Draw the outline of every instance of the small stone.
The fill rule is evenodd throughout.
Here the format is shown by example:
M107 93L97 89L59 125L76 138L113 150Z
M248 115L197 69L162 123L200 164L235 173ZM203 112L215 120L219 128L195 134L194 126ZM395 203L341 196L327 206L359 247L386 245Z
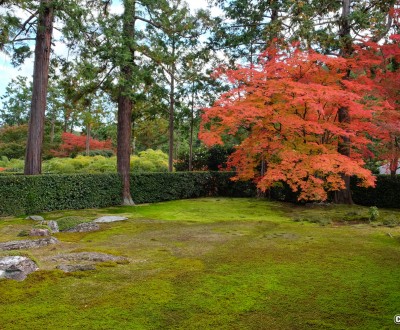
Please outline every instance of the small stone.
M89 223L83 223L79 224L75 227L65 231L68 232L89 232L99 230L100 228L98 224L91 222L87 222Z
M35 262L30 259L26 257L20 256L7 256L9 257L0 258L0 278L14 279L20 281L24 280L27 276L29 274L37 270L38 268Z
M94 270L96 269L95 265L89 264L81 264L83 265L78 264L74 265L68 264L60 264L62 265L58 265L56 268L65 272L85 271Z
M30 230L29 235L30 236L50 236L50 231L48 229L38 228L34 228Z
M44 218L41 216L33 215L31 215L25 218L27 220L44 221Z
M60 254L52 257L51 259L54 261L64 260L65 261L80 262L84 261L89 262L112 262L123 263L128 261L128 259L124 257L120 256L116 256L104 253L94 252L77 252L79 253L74 253Z
M58 223L57 222L53 220L48 220L50 221L45 221L44 224L48 226L50 229L52 233L58 233L59 231Z
M118 221L123 221L128 219L127 217L117 216L104 216L99 218L98 218L93 221L93 222L98 223L106 223Z

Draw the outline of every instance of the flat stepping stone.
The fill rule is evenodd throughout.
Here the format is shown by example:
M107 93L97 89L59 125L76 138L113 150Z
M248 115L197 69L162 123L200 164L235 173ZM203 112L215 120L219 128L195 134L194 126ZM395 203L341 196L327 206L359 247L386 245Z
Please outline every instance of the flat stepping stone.
M79 224L75 227L71 229L63 231L66 232L87 232L96 231L100 229L100 227L97 223L91 222L87 222L89 223L83 223Z
M35 240L26 240L12 241L1 243L0 244L0 251L11 250L26 249L39 248L41 247L59 243L59 241L54 237L48 237L44 238Z
M127 217L117 216L103 216L101 217L96 219L92 222L99 223L108 223L112 222L128 220L128 218Z
M33 215L31 215L25 218L27 220L44 221L44 218L41 216Z
M54 261L61 261L59 260L68 261L73 261L78 262L82 261L99 262L107 262L111 261L116 262L126 262L128 259L124 257L111 255L110 254L94 252L81 252L77 253L74 253L60 254L52 257L51 259Z
M38 268L35 262L30 259L26 257L20 256L9 256L0 258L0 278L13 279L19 281L24 280L27 276L29 274L39 269Z

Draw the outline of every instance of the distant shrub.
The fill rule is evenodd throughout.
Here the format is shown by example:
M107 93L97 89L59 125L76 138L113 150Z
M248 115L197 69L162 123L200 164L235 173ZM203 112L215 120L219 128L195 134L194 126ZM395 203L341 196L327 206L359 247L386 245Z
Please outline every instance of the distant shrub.
M60 218L56 220L60 231L65 231L71 229L75 227L79 224L82 223L87 222L87 220L85 218L77 216L70 216L66 217Z
M377 207L375 206L371 206L369 209L369 219L370 221L374 221L378 219L379 217L379 211Z
M110 149L105 149L103 150L90 150L88 156L92 157L96 156L111 157L115 155L114 151ZM87 152L81 152L80 155L87 156L86 153Z
M147 149L146 151L139 152L138 156L132 155L130 161L131 171L135 173L142 172L168 172L168 155L160 150Z

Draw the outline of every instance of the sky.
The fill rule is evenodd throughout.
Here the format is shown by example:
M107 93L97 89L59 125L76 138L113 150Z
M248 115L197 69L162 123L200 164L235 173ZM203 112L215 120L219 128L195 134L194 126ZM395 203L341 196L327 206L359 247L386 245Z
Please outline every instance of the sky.
M13 67L10 62L10 57L4 53L0 51L0 97L4 95L6 87L10 81L20 75L28 77L31 79L33 72L33 57L26 60L24 64L16 68ZM186 0L190 8L194 11L198 9L205 8L207 7L207 0ZM122 13L123 8L119 0L116 0L112 6L112 12L117 13ZM57 53L61 54L66 53L65 47L62 43L56 42L53 48ZM57 31L55 31L54 39L57 39L59 36Z

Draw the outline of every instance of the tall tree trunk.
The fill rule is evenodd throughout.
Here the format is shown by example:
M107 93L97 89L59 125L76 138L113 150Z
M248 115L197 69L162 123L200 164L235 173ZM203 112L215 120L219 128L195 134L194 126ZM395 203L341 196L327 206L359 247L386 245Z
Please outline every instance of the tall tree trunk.
M351 193L350 184L350 176L348 175L342 174L342 178L345 184L345 188L335 192L334 197L334 202L338 204L353 204ZM338 145L338 152L343 155L350 157L350 146L351 142L349 137L341 136ZM338 112L338 119L340 123L349 124L351 119L350 117L348 108L344 107L341 107Z
M24 170L24 174L33 175L41 173L42 159L42 149L44 130L44 122L46 106L46 100L48 85L49 61L50 57L54 12L51 0L41 0L36 37L35 53L33 77L33 82L32 97L29 126Z
M172 47L172 55L173 61L171 69L170 95L169 121L169 156L168 165L169 173L173 171L174 148L174 119L175 97L175 58L174 60L175 54L175 41L173 38Z
M55 123L56 119L54 114L51 120L51 124L50 139L50 143L53 143L54 142L55 130Z
M189 166L188 170L191 171L193 171L193 143L194 123L194 83L193 81L192 88L192 97L191 104L190 123L190 127L189 146Z
M341 56L346 57L350 56L352 52L352 45L350 25L349 19L351 6L351 0L343 0L342 13L341 21L340 26L339 35L341 43ZM350 176L343 174L342 178L345 184L345 188L335 192L334 197L334 202L340 204L353 204L351 193L350 184ZM349 137L343 136L339 138L338 148L338 152L345 156L350 157L350 146L351 142ZM338 118L339 122L345 124L349 124L351 120L348 107L341 107L338 111Z
M135 19L135 1L131 0L124 0L123 30L123 34L125 46L130 55L130 59L121 66L121 77L118 101L118 118L117 149L117 169L122 178L123 189L122 194L122 205L134 205L130 191L130 155L131 145L132 115L133 103L131 98L134 60L135 53L134 55Z

